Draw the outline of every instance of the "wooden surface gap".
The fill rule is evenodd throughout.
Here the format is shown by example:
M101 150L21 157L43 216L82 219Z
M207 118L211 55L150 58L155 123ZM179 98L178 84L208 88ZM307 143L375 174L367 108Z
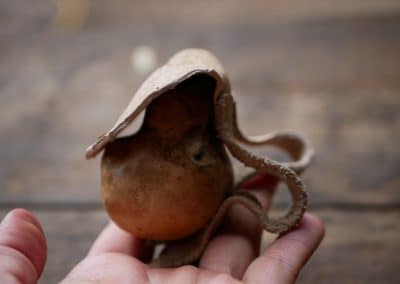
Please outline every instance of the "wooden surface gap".
M39 211L94 211L103 210L103 204L99 202L78 202L74 201L68 202L54 202L48 201L44 202L17 201L13 202L0 202L0 210L10 210L14 208L25 208L30 210ZM344 202L320 202L313 204L309 204L308 208L311 211L336 210L346 212L361 212L372 211L383 212L400 211L400 202L384 203L385 204L377 203L366 203ZM277 202L273 204L273 209L282 210L288 207L290 203L284 202Z

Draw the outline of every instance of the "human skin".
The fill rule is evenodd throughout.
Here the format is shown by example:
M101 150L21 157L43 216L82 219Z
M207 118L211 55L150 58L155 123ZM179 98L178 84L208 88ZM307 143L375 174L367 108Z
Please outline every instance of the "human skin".
M197 266L188 265L172 269L152 268L140 260L146 259L151 253L151 247L145 247L141 240L122 230L112 223L106 227L93 244L87 256L63 279L61 283L86 283L94 281L100 283L184 283L294 283L301 269L318 246L324 235L324 225L315 215L306 212L298 227L279 237L263 252L259 256L259 243L262 229L256 219L245 209L239 206L234 206L228 215L221 229L208 246ZM45 236L38 220L32 213L24 209L14 209L5 216L0 225L0 283L36 283L44 268L47 253ZM268 207L272 191L250 189L264 206ZM256 185L254 181L248 184Z

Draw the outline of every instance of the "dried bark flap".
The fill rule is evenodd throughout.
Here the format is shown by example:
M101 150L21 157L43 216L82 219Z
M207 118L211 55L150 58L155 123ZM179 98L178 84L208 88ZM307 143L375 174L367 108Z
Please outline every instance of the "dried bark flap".
M214 96L214 100L224 91L229 91L229 82L220 63L215 56L206 50L198 49L185 49L176 54L164 65L152 73L139 88L131 100L129 104L112 128L104 134L98 138L96 142L86 149L86 159L94 158L98 153L102 151L106 144L112 141L129 125L139 116L154 99L172 89L185 80L197 74L206 74L212 77L216 80L216 86Z

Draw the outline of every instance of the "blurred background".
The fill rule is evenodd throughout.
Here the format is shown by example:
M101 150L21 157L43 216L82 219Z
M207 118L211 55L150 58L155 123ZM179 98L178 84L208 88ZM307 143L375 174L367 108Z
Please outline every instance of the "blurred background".
M310 194L310 210L323 218L327 227L327 235L321 247L302 272L298 283L400 283L400 277L400 111L400 0L274 1L174 1L36 0L0 1L0 218L13 207L25 207L36 213L43 224L49 242L49 257L41 283L54 283L60 280L87 251L91 243L107 222L107 217L102 207L99 190L99 159L88 161L84 159L85 148L113 124L137 88L149 73L180 49L188 47L206 48L216 54L229 74L238 103L239 122L245 133L252 134L288 128L304 132L316 147L317 159L304 176ZM277 207L285 207L288 198L278 196Z

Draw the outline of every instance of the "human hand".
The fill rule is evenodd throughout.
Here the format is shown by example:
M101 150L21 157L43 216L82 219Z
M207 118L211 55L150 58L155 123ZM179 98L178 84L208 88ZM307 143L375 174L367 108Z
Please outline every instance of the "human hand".
M294 283L300 270L318 245L323 235L322 223L313 215L305 214L300 226L295 230L277 239L261 256L257 257L252 242L246 237L233 234L220 234L211 242L197 267L189 265L173 269L152 268L138 260L143 254L143 243L120 229L112 223L107 226L95 242L87 257L73 269L62 283L86 283L99 281L99 283L243 283Z
M46 261L47 253L46 239L40 224L32 213L24 209L14 209L6 215L0 224L0 283L13 284L32 284L37 282L43 270Z
M209 244L197 266L188 265L173 269L152 268L140 260L151 254L151 248L144 246L144 242L125 232L112 223L105 228L94 243L88 254L66 277L61 283L85 283L89 282L108 283L256 283L294 283L301 269L318 246L324 235L324 226L318 218L310 214L306 213L297 228L277 238L262 254L258 256L261 231L260 226L244 208L236 207L229 214L226 221L218 234ZM17 209L12 211L5 217L0 226L0 283L36 283L44 267L46 256L46 246L45 237L38 221L30 212L22 209ZM271 196L263 191L253 191L266 207Z

